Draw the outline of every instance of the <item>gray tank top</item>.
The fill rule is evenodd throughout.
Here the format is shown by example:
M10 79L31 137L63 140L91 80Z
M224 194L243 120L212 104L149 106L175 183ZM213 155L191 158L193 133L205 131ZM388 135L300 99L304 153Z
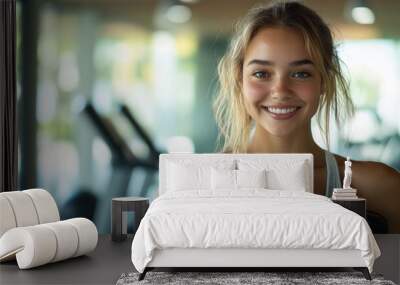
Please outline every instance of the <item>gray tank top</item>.
M327 180L326 181L326 196L330 198L332 194L334 188L341 188L342 186L341 180L340 178L338 166L335 158L333 154L328 151L325 151L326 171Z

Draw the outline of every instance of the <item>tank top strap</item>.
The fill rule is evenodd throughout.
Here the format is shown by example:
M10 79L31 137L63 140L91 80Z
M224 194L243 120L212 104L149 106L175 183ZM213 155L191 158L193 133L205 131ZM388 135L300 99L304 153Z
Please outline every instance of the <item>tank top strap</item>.
M339 170L336 160L333 154L328 151L325 151L326 171L326 196L331 198L334 187L335 188L341 188L342 184L340 179Z

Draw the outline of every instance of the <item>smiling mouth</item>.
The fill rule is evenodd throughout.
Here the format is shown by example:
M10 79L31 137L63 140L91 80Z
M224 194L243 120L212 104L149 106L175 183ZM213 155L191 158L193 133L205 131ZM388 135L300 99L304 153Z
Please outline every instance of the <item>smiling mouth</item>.
M288 119L294 116L301 107L297 106L281 108L276 107L262 106L262 109L265 111L275 119L281 120Z

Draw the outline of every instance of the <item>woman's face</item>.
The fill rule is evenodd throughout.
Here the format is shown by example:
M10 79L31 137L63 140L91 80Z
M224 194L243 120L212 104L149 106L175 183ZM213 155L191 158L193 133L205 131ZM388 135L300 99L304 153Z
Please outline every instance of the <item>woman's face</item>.
M269 133L276 136L284 136L301 134L308 130L311 119L318 109L319 99L321 92L321 76L306 50L302 35L294 29L286 28L264 28L253 37L246 51L243 66L243 92L246 110L255 121L257 125L262 127Z

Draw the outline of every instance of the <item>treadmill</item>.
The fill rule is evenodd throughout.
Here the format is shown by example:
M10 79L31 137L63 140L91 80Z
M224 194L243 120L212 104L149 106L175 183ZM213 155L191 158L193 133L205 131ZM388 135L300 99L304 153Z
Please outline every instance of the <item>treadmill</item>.
M159 156L162 152L154 145L153 141L143 128L139 123L130 110L126 105L121 103L119 109L122 115L126 118L130 125L142 140L149 150L150 154L149 157L155 161L153 162L158 164Z
M110 232L111 214L111 200L115 197L123 197L127 195L127 191L131 180L132 173L135 169L140 168L146 171L145 181L142 186L141 190L136 196L146 197L147 189L151 182L152 178L158 170L158 154L156 159L152 158L155 154L154 152L149 159L141 159L134 155L134 154L124 139L118 132L111 120L99 114L92 104L89 101L82 110L87 116L104 141L110 148L112 157L111 161L112 165L112 169L111 178L104 195L99 200L100 204L97 208L95 216L97 225L100 233L105 233Z

